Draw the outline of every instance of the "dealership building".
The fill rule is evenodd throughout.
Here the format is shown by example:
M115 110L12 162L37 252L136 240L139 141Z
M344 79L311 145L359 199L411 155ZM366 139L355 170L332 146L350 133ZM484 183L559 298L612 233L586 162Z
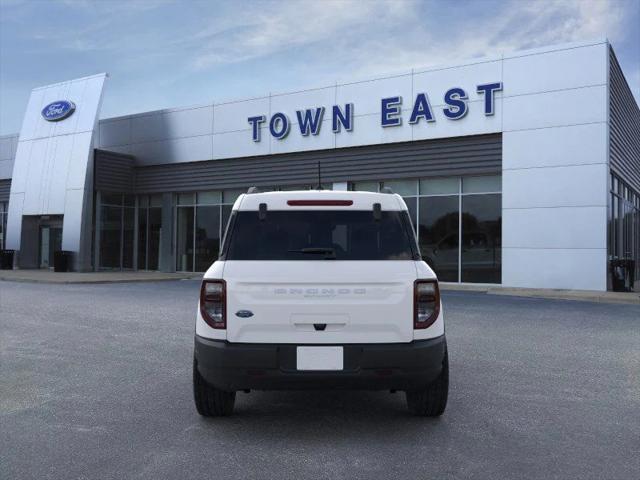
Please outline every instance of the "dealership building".
M13 251L13 269L50 268L56 251L71 251L71 268L76 271L113 270L205 271L216 257L233 202L252 185L264 190L316 189L320 164L322 189L380 191L384 186L403 196L409 208L422 254L442 281L498 284L513 287L607 290L640 288L640 111L608 40L545 47L364 80L260 97L140 113L114 118L99 118L106 73L33 89L19 134L0 136L0 248Z

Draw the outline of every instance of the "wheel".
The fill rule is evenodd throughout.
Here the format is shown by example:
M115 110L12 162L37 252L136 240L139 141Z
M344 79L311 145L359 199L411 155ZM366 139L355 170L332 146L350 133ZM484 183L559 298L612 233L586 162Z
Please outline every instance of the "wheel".
M236 392L229 392L220 390L207 383L198 371L196 362L194 358L193 369L193 381L194 397L196 408L199 414L206 417L221 416L229 416L233 411L236 396Z
M410 412L415 415L433 417L442 415L446 407L448 395L449 377L448 354L445 349L445 353L441 372L436 379L431 382L424 390L414 391L407 391L406 394L407 405Z

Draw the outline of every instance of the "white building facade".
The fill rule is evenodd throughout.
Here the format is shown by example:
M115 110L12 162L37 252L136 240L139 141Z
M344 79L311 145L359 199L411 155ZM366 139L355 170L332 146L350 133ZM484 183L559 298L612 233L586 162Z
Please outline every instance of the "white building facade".
M422 253L444 282L493 283L516 287L599 290L633 288L640 273L640 112L608 42L595 41L503 55L351 83L249 99L143 113L98 120L104 74L33 90L20 135L0 137L0 208L3 248L15 250L14 268L48 267L52 250L74 251L74 270L131 269L174 271L203 271L215 260L231 205L239 193L251 186L267 189L312 188L318 184L318 164L324 188L377 190L386 185L406 197ZM76 109L54 123L45 118L44 109L57 102L70 102Z

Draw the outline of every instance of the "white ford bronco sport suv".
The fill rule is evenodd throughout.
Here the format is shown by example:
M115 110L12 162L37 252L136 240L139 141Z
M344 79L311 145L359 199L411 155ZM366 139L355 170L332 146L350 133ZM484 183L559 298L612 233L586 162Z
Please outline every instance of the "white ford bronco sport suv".
M196 317L193 377L195 405L202 416L228 415L232 412L237 391L289 389L321 389L332 388L405 391L409 410L418 416L439 416L445 411L448 393L448 360L443 315L437 279L434 273L421 258L405 202L398 194L389 193L310 191L255 193L253 188L234 203L219 258L204 275Z

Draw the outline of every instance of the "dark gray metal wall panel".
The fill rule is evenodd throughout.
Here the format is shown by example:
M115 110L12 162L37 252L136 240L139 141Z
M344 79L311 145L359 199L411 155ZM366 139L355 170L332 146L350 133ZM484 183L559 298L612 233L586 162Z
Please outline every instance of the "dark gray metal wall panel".
M135 190L140 193L188 191L247 187L251 185L259 186L309 184L317 183L317 163L321 162L323 182L395 179L435 176L500 173L502 162L502 134L484 135L420 141L264 156L140 167L135 168Z
M132 193L134 186L134 168L133 170L134 158L133 156L102 150L95 150L94 188L99 191L125 193Z
M0 202L6 202L9 200L11 183L11 179L2 179L4 180L0 180Z
M610 81L609 104L610 110L609 127L610 143L609 147L610 163L611 169L638 192L640 192L640 111L613 51L610 47Z

